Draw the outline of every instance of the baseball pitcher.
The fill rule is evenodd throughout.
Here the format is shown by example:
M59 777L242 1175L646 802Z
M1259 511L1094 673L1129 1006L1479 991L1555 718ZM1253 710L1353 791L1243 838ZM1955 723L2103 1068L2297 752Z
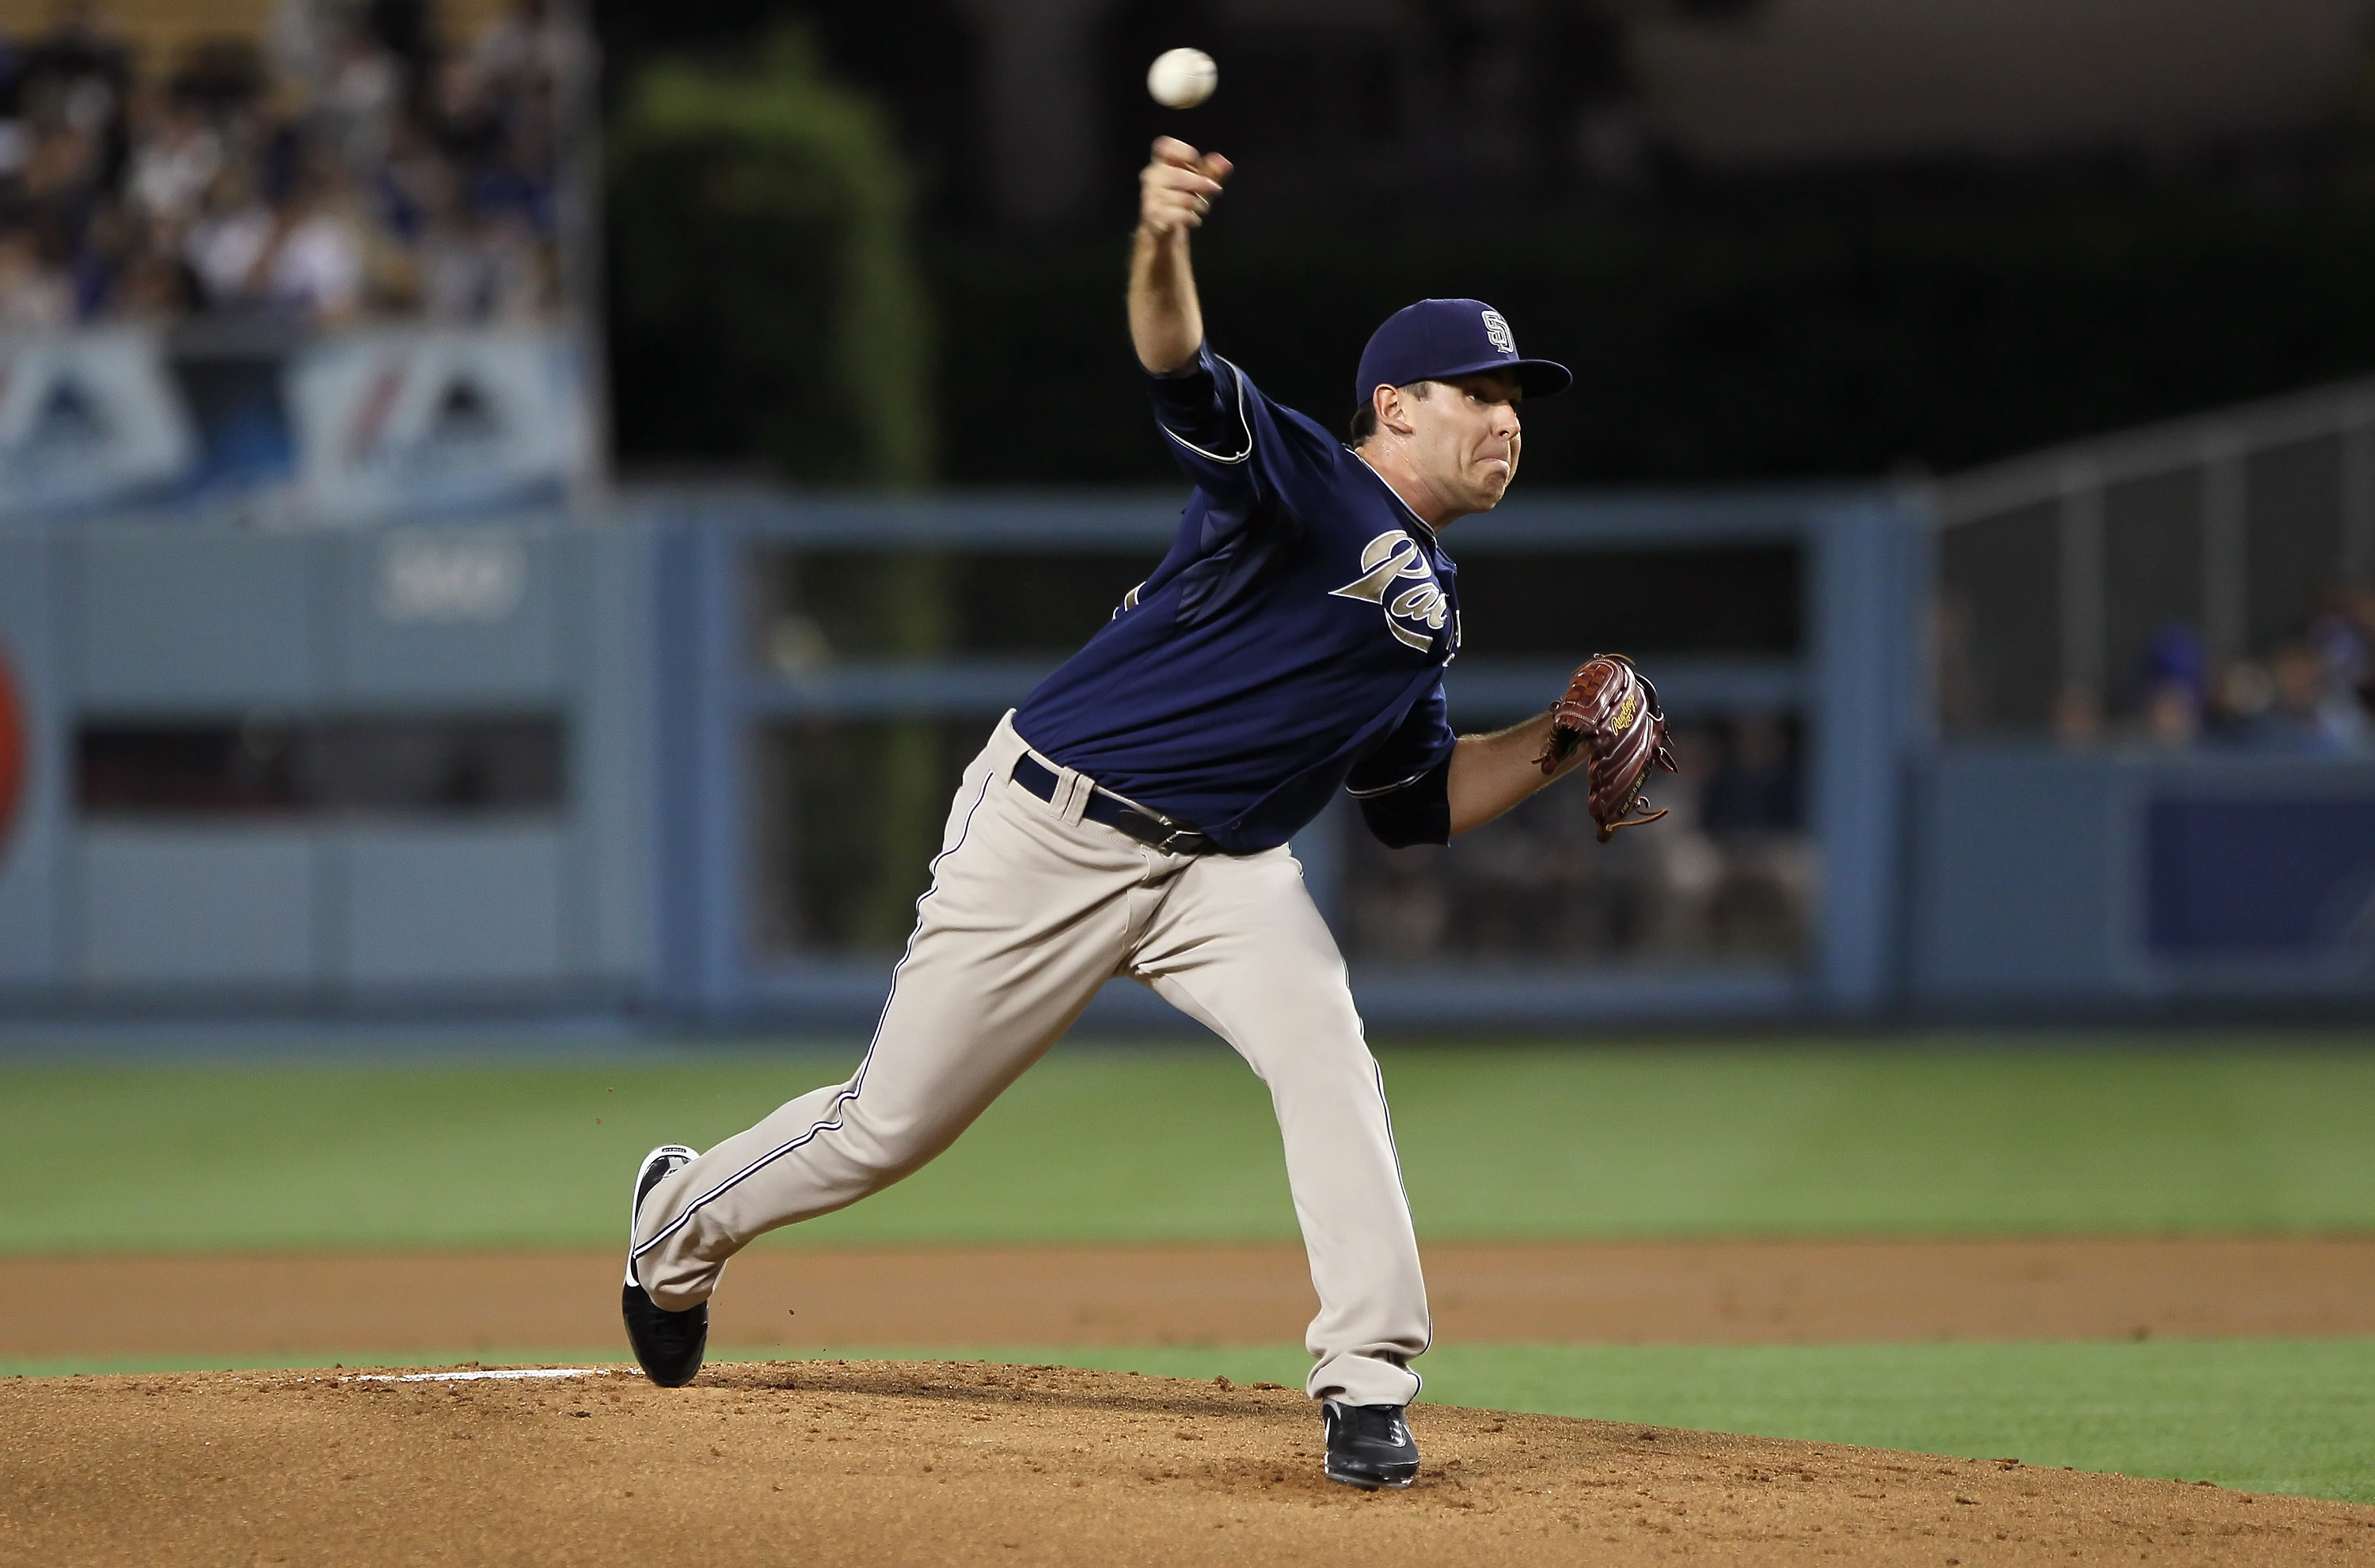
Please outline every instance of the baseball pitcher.
M1508 323L1476 300L1423 300L1385 321L1361 356L1349 443L1270 399L1206 342L1188 246L1232 171L1227 160L1164 137L1143 171L1127 312L1163 438L1195 485L1171 551L1089 643L1000 722L963 779L869 1052L849 1081L814 1090L703 1154L672 1144L646 1155L634 1180L623 1318L640 1364L663 1386L690 1382L705 1350L708 1300L728 1258L762 1233L850 1205L927 1164L1060 1037L1108 979L1128 975L1221 1035L1270 1087L1319 1308L1306 1335L1329 1478L1361 1488L1410 1485L1420 1463L1404 1418L1432 1326L1383 1090L1335 943L1308 896L1287 841L1345 789L1387 845L1436 844L1495 819L1556 776L1585 766L1602 834L1644 817L1638 790L1653 762L1670 767L1655 691L1621 658L1593 658L1549 713L1498 734L1457 736L1447 723L1441 674L1461 641L1456 572L1439 539L1447 525L1498 504L1519 466L1521 403L1569 386L1563 366L1520 356Z

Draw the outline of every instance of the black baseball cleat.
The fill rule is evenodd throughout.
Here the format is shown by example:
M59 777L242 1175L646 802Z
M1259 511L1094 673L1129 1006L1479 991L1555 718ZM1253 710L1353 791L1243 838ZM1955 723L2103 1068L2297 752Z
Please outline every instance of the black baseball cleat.
M1328 1399L1323 1405L1326 1448L1325 1471L1329 1480L1362 1489L1407 1488L1415 1479L1419 1469L1419 1452L1405 1421L1405 1407L1393 1405L1355 1406Z
M698 1156L696 1150L681 1145L663 1145L650 1151L639 1165L632 1190L629 1256L622 1296L622 1315L629 1341L643 1370L656 1385L674 1388L690 1383L698 1373L704 1355L709 1315L706 1302L685 1311L667 1311L656 1304L637 1279L633 1254L635 1220L644 1200L659 1183Z

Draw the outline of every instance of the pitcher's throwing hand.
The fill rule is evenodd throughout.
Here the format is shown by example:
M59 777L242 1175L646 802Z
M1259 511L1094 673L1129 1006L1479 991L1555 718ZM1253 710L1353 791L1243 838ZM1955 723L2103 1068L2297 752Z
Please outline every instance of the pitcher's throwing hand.
M1140 227L1159 237L1199 227L1234 168L1229 159L1216 153L1206 154L1178 139L1167 136L1155 139L1149 163L1141 171Z

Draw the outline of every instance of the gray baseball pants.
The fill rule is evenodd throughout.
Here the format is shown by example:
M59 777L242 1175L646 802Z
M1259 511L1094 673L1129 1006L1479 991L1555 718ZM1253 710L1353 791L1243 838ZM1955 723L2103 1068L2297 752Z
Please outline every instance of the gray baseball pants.
M1127 973L1221 1035L1270 1087L1319 1309L1307 1332L1310 1396L1363 1404L1407 1404L1421 1385L1406 1363L1428 1347L1431 1322L1379 1071L1365 1044L1341 957L1286 847L1242 856L1167 855L1082 816L1089 782L1060 768L1055 805L1010 782L1023 744L1008 715L964 774L918 918L868 1055L852 1079L792 1100L754 1127L720 1143L666 1181L644 1205L634 1247L636 1275L660 1307L682 1311L709 1297L727 1259L763 1232L843 1208L912 1173L936 1156L1065 1032L1108 978Z

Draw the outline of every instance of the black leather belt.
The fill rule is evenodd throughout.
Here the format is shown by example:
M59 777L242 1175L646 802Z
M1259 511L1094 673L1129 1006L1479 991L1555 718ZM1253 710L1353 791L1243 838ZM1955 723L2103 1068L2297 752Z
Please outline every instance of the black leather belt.
M1191 856L1218 851L1205 833L1158 813L1148 810L1093 785L1082 818L1105 825L1165 853ZM1018 758L1011 772L1012 779L1039 798L1054 803L1058 776L1027 753Z

